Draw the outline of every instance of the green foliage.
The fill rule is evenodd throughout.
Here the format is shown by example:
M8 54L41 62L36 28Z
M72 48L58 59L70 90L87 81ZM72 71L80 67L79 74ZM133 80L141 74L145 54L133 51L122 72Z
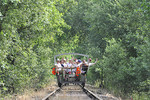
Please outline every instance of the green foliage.
M122 48L120 43L117 43L115 39L113 39L109 41L109 45L107 45L106 50L106 51L103 57L103 61L102 65L104 69L104 74L105 78L104 79L106 87L110 88L127 89L129 88L127 87L125 83L129 83L128 82L125 78L127 77L124 75L128 74L126 75L130 74L125 72L129 72L130 68L127 68L127 63L128 59L127 61L126 56L127 55L124 48L123 47ZM126 90L122 90L122 91L127 92ZM129 81L130 83L130 78ZM126 80L127 82L124 81ZM127 88L125 88L126 86Z
M98 57L101 61L88 72L88 80L92 82L99 80L101 84L112 91L114 90L118 93L130 94L134 92L143 93L141 92L148 93L149 89L149 80L150 74L149 70L150 66L149 61L149 51L150 35L149 17L150 19L149 10L149 1L145 0L140 1L136 0L100 0L102 1L96 0L89 0L85 1L83 0L84 4L82 6L78 6L78 8L82 8L79 13L85 15L77 18L82 18L86 25L80 27L80 31L79 29L73 29L79 33L86 32L83 30L87 30L85 35L84 42L80 42L78 51L84 53L90 54L93 57ZM90 5L87 9L85 5ZM78 19L73 19L75 22ZM76 11L75 7L74 10L72 11ZM95 71L98 69L99 72ZM94 76L97 77L90 78ZM99 73L99 76L96 75Z
M98 63L90 68L87 76L90 83L95 83L119 94L145 94L145 95L149 94L150 78L150 33L150 11L149 7L150 2L146 0L80 0L1 0L0 3L0 83L5 84L0 86L0 93L3 94L18 92L27 88L39 88L44 86L44 84L48 83L52 77L50 75L51 67L53 64L53 56L58 53L73 52L88 54L93 58L99 58Z
M0 90L2 94L22 92L26 89L35 88L41 88L50 81L52 77L50 76L51 72L51 68L53 64L53 57L55 53L61 52L56 49L64 49L67 51L69 51L77 45L78 41L78 36L75 36L69 40L70 44L67 44L65 40L63 40L67 37L62 38L58 38L65 34L63 30L71 28L64 22L63 15L63 10L61 14L56 6L57 2L58 4L63 2L61 1L37 0L26 0L22 1L18 0L2 0L0 3L0 14L4 17L0 21L0 80L4 85ZM73 46L69 49L68 46ZM67 2L66 0L63 1ZM61 43L63 44L58 44Z

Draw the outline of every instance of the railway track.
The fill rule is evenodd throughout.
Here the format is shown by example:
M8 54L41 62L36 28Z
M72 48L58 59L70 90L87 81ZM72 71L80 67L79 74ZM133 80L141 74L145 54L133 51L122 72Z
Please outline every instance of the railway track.
M58 88L49 94L44 98L41 100L103 100L103 99L99 97L95 94L86 88L84 88L80 85L70 85L66 86L62 86L61 88Z

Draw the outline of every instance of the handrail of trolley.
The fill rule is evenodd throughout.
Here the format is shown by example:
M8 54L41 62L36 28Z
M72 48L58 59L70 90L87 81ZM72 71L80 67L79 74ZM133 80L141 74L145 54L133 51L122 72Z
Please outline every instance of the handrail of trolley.
M88 60L89 55L82 54L78 53L62 53L64 54L59 54L54 56L54 64L56 64L56 57L63 55L78 55L87 57Z

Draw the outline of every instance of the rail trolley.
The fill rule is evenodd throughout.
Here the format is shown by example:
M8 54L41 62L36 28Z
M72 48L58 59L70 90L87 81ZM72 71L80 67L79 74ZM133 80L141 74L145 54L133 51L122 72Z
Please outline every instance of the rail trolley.
M65 73L66 68L63 68L62 66L61 68L61 72L57 72L55 67L53 67L52 72L55 76L56 74L58 86L61 87L63 85L71 83L76 84L80 84L84 87L85 86L86 74L88 70L88 66L82 66L82 68L76 67L78 68L68 68L66 69L70 69L71 71L71 73ZM84 54L74 53L65 53L63 54L59 54L54 56L54 66L56 63L56 59L60 56L67 55L71 55L75 56L73 55L77 56L75 55L85 57L87 59L87 63L88 61L89 56ZM75 69L75 72L72 71L74 69ZM81 72L84 71L84 73ZM67 76L67 80L66 78Z

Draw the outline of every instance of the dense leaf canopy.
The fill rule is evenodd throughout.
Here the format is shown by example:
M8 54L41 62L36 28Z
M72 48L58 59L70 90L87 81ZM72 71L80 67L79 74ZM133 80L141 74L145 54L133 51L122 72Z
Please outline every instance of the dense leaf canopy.
M76 52L90 55L92 59L99 58L98 63L90 68L87 76L88 82L90 82L106 88L111 91L115 91L116 94L124 94L126 95L136 93L150 94L150 23L150 2L147 0L1 0L0 3L0 93L4 95L8 93L15 93L22 92L26 89L35 88L40 88L49 82L54 77L50 74L53 63L53 56L56 54L63 53Z

